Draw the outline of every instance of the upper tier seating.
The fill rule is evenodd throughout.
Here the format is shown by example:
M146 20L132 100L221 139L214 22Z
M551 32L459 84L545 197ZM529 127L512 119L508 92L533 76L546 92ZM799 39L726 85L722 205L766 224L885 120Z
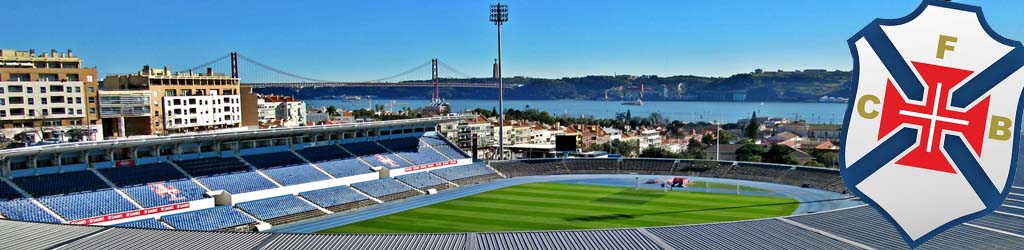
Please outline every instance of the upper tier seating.
M373 142L360 142L358 143L347 144L341 145L346 149L362 159L372 166L378 166L390 168L399 168L411 166L413 165L399 158L388 152L388 150Z
M250 171L251 169L236 158L232 157L220 158L208 158L180 161L174 161L177 165L194 177L199 177L212 175Z
M405 159L410 161L415 164L425 164L437 162L443 162L449 160L446 156L442 155L428 146L417 138L400 138L400 139L384 140L379 142L390 150Z
M23 198L25 197L12 187L6 182L0 181L0 201L3 201L15 199Z
M90 192L84 192L61 195L55 195L38 198L39 201L49 207L69 221L134 210L141 209L112 189L107 189Z
M123 191L144 207L155 207L192 201L202 199L207 191L190 179L182 179L163 182L155 182L144 185L139 185L128 187L122 187Z
M508 161L504 162L491 162L490 165L497 170L505 174L509 177L527 176L534 175L544 175L567 174L571 173L564 167L563 159L538 159L536 160Z
M197 178L199 181L203 183L212 190L224 190L233 194L237 194L279 187L274 183L255 172L243 172L237 173Z
M281 224L291 222L326 214L308 203L293 195L280 196L240 203L236 205L237 207L261 220L271 224Z
M333 145L328 146L311 147L297 151L299 154L318 165L323 170L338 178L373 172L369 166L347 152L338 147Z
M244 225L257 222L255 220L239 211L227 206L218 206L216 207L171 215L163 216L162 219L175 228L185 230L217 230Z
M148 218L150 219L146 219L114 225L116 227L136 228L155 229L172 229L153 218Z
M618 163L616 160L598 159L573 159L575 160L565 162L565 167L574 173L598 173L611 174L618 173Z
M420 138L426 143L431 146L439 152L448 157L452 159L463 159L471 157L464 152L440 137L432 136L425 136Z
M65 194L87 191L112 188L106 183L91 171L77 171L62 173L23 177L11 179L14 183L30 194L37 197L42 196Z
M674 165L675 160L669 159L622 159L621 166L621 173L655 174L670 174Z
M264 169L296 165L305 164L305 161L289 151L281 152L242 156L243 160L244 159L254 167L258 169Z
M358 192L347 186L340 186L336 187L310 191L300 193L299 195L319 206L329 209L336 212L332 207L364 201L369 201L373 203L368 197Z
M388 153L388 150L382 147L374 142L360 142L356 143L346 144L340 145L353 154L357 156L369 156L379 154L383 154Z
M202 199L207 191L169 164L165 163L157 163L128 167L111 168L99 169L100 173L116 185L122 188L124 192L145 207L152 207L179 203Z
M395 178L415 188L420 189L430 188L432 187L440 189L445 187L438 188L434 186L444 185L448 185L449 183L443 179L436 176L428 172L420 172L416 173L398 176Z
M300 165L294 165L263 170L264 173L283 185L293 185L330 179L331 177L318 170L314 166L307 164L302 164Z

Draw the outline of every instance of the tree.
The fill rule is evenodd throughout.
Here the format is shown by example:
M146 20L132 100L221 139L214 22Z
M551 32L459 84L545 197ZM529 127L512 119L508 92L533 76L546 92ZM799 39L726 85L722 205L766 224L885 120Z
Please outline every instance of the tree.
M676 153L662 148L656 147L650 147L643 150L639 157L648 158L684 158L682 154Z
M746 126L745 131L745 135L750 138L757 140L759 136L758 136L760 132L759 125L757 122L757 119L756 112L753 112L750 121Z
M625 118L627 121L631 121L632 119L631 110L627 109L626 115Z
M793 165L799 164L798 160L797 162L790 154L795 151L788 146L782 145L773 145L768 151L762 154L763 162Z
M332 105L328 107L327 110L329 118L333 118L337 113L337 108L334 106Z
M761 159L761 155L767 152L768 150L762 146L752 143L746 143L736 150L736 156L737 160L742 161L749 161L754 162L755 160L760 161Z
M498 112L494 106L492 106L491 115L490 115L491 117L498 116Z

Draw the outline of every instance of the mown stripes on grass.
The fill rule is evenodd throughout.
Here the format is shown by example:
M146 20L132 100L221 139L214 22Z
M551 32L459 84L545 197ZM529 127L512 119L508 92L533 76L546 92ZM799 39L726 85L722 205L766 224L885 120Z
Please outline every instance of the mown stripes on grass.
M667 193L660 190L627 188L606 186L551 183L530 183L496 190L322 231L322 233L419 233L583 229L659 226L704 223L762 218L789 215L797 208L798 203L792 198L673 191Z

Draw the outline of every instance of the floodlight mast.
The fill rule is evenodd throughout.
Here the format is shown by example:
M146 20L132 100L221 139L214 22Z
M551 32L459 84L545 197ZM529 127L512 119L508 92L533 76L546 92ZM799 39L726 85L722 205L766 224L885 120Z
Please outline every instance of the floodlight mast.
M490 21L494 23L497 27L497 46L498 50L497 69L496 75L499 81L499 129L498 160L504 160L504 139L503 141L504 133L504 118L503 95L504 87L502 77L501 40L501 25L508 20L508 5L499 3L490 6Z

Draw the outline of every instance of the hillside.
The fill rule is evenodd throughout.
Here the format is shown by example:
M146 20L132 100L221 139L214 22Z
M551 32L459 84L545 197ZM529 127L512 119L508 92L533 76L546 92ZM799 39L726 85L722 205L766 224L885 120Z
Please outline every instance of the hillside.
M740 101L788 101L792 102L815 101L822 96L849 96L850 71L799 71L746 73L725 77L679 76L664 77L654 76L593 76L552 79L517 77L504 79L506 84L520 86L505 92L505 98L525 100L562 99L604 99L606 95L608 99L617 100L638 98L642 84L645 90L644 100ZM294 95L301 99L309 99L345 95L365 96L370 95L386 98L429 98L431 89L427 88L312 88L300 89L268 88L257 92ZM441 89L441 96L450 99L490 99L497 98L498 92L494 89ZM447 79L443 82L494 82L491 78Z

